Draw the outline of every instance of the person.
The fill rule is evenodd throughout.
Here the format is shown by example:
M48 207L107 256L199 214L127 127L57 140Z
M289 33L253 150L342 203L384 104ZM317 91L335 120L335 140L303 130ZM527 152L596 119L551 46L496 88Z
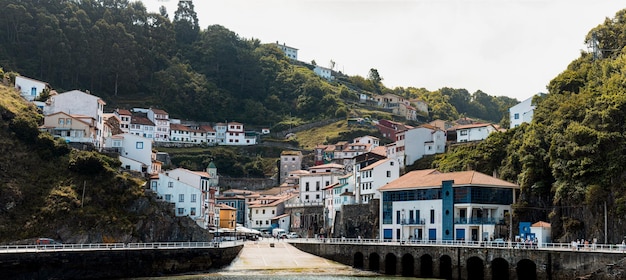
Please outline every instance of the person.
M621 246L622 251L623 253L626 249L626 241L624 240L623 239Z
M577 245L575 240L572 240L571 245L573 251L577 251L576 250Z

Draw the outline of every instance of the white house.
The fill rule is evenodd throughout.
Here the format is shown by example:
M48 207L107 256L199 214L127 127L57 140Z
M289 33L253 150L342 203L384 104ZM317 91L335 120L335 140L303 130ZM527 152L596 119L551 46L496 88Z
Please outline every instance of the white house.
M188 216L196 222L201 227L206 228L209 223L208 218L205 214L203 200L203 191L196 185L191 185L174 177L168 175L168 173L160 173L150 179L150 184L151 190L155 191L158 195L168 202L174 203L174 207L176 216Z
M285 201L293 196L289 195L286 196L264 196L248 203L250 222L250 228L258 230L270 230L273 228L277 228L282 225L282 228L289 232L289 222L281 224L279 219L289 218L284 216L283 217L285 206Z
M369 203L371 199L376 199L380 198L379 188L396 179L399 178L400 168L396 161L391 159L384 159L371 164L359 170L360 176L360 181L358 184L357 198L356 196L357 203Z
M315 74L327 80L332 80L333 78L331 69L319 66L316 66L313 70Z
M282 44L282 45L277 41L275 44L278 48L282 50L287 57L294 60L298 60L298 49L285 45L285 43Z
M216 130L212 127L208 125L203 125L200 127L204 132L205 130L206 138L206 142L210 145L215 145L217 142Z
M226 134L228 130L228 125L225 123L216 123L214 127L214 128L216 132L216 143L220 145L222 145L226 143Z
M152 169L152 141L144 137L127 133L114 135L106 139L105 146L108 150L113 150L119 153L119 159L122 163L122 167L126 169L140 172L149 173Z
M493 132L497 131L496 127L492 124L488 123L484 123L480 124L473 124L463 125L457 126L453 128L456 132L457 136L457 142L463 142L480 141L485 139Z
M43 91L47 89L50 90L49 84L44 82L22 76L15 76L15 87L20 93L22 97L29 101L32 101L40 96Z
M540 244L550 243L552 242L551 235L551 224L543 221L539 221L531 225L530 229L531 233L534 233L537 239Z
M191 142L190 132L190 128L184 125L180 124L170 124L170 142Z
M526 99L521 102L520 103L509 108L510 122L510 128L514 128L519 126L523 123L530 123L532 120L536 106L532 105L532 100L534 96Z
M219 225L219 210L217 210L215 206L216 202L216 196L219 195L219 190L218 186L219 182L219 177L217 173L217 169L213 162L211 162L205 171L192 171L187 169L181 168L170 170L163 172L168 176L174 178L187 184L196 187L202 191L203 210L203 215L206 216L207 228L217 228Z
M300 191L299 189L301 203L306 203L323 205L324 200L325 198L322 189L337 182L339 177L343 175L343 165L337 164L327 164L311 167L308 174L300 174Z
M225 136L225 140L224 145L248 145L245 140L245 135L244 126L242 123L234 122L231 122L227 123L227 130Z
M337 212L341 210L344 205L350 205L356 203L355 194L355 182L353 174L351 173L344 176L338 178L338 183L332 185L330 199L332 199L332 203L328 203L328 206L332 206L329 217L330 215L331 224L334 224L334 220Z
M519 190L519 186L475 171L470 171L443 173L433 169L412 171L380 188L381 193L380 210L380 237L389 240L455 240L476 241L503 238L505 234L496 235L496 224L500 224L511 212L511 206L515 201L516 194Z
M376 137L368 135L360 137L354 139L353 142L353 143L364 144L370 144L372 149L379 146L380 144L380 139Z
M153 141L155 134L155 124L146 117L139 115L133 115L131 118L129 133L147 138Z
M427 125L421 125L421 126L409 129L403 132L404 136L404 145L405 165L411 165L416 161L427 155L439 154L445 152L446 140L446 136L445 132L433 126Z
M132 114L129 110L123 109L119 109L119 108L114 111L114 113L120 120L120 129L125 133L129 133L130 131L130 126L131 122Z
M99 97L77 90L70 91L51 96L46 102L46 106L44 109L44 115L48 115L59 112L64 112L70 115L84 115L95 119L96 127L96 147L101 148L103 145L103 124L104 126L103 110L106 103Z
M169 141L170 132L169 131L170 127L169 114L165 111L160 109L150 108L147 112L147 116L149 120L153 122L155 126L155 130L153 136L154 141L162 142Z

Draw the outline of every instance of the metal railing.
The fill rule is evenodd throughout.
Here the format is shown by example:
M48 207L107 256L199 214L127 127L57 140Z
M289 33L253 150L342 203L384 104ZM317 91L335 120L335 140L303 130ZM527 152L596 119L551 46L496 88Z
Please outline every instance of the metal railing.
M302 243L318 243L341 244L385 245L404 246L422 246L461 247L474 248L479 247L509 249L524 249L541 250L564 251L589 252L599 252L622 253L626 254L626 246L619 244L587 244L589 245L580 244L576 246L571 243L540 243L524 242L490 241L473 241L451 240L401 240L375 239L343 238L298 238L296 239L288 239L287 242Z
M243 241L232 241L210 242L168 242L146 243L105 243L83 244L56 244L34 245L0 245L0 253L29 252L52 251L59 251L104 250L129 250L152 249L174 249L197 248L208 248L231 247L243 244Z

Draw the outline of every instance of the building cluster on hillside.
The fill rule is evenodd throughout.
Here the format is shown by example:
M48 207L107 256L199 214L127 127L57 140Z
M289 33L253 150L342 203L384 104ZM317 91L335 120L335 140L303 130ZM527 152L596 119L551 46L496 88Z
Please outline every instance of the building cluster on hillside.
M469 119L458 120L454 125L440 120L414 127L389 120L373 121L383 137L391 139L391 144L381 145L381 139L373 136L363 136L352 140L316 146L313 151L314 165L303 169L303 154L299 151L282 151L279 170L280 185L267 191L233 190L220 191L217 169L213 162L203 171L193 171L185 169L161 170L162 162L152 146L154 142L199 143L226 145L250 145L256 143L256 136L249 135L240 122L226 122L213 125L185 124L170 118L165 110L151 108L117 109L110 113L104 113L105 101L86 92L76 90L58 94L53 93L47 101L34 103L44 112L45 119L41 129L72 143L88 144L99 150L118 153L123 168L150 174L148 186L159 198L171 203L177 216L188 216L204 228L214 230L235 228L239 225L258 230L268 231L279 228L309 236L334 234L338 216L347 205L378 203L380 212L378 233L381 238L393 240L480 240L507 237L499 228L509 216L520 186L474 171L443 173L434 169L414 171L401 175L405 167L427 155L444 153L448 144L480 141L499 129L496 125L476 122ZM46 88L47 84L19 76L15 85L30 102ZM403 101L387 96L375 101L390 107L403 107ZM522 107L520 115L530 115L528 107ZM320 209L316 213L306 209Z

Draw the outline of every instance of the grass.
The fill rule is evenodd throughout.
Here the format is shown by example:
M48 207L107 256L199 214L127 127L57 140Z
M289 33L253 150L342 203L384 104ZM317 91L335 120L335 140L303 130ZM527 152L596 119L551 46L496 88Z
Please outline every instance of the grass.
M296 133L296 139L299 143L301 148L311 150L318 144L325 144L327 139L331 138L336 137L342 132L346 132L352 130L347 124L347 120L342 120L322 127L314 128L309 130L303 131Z

